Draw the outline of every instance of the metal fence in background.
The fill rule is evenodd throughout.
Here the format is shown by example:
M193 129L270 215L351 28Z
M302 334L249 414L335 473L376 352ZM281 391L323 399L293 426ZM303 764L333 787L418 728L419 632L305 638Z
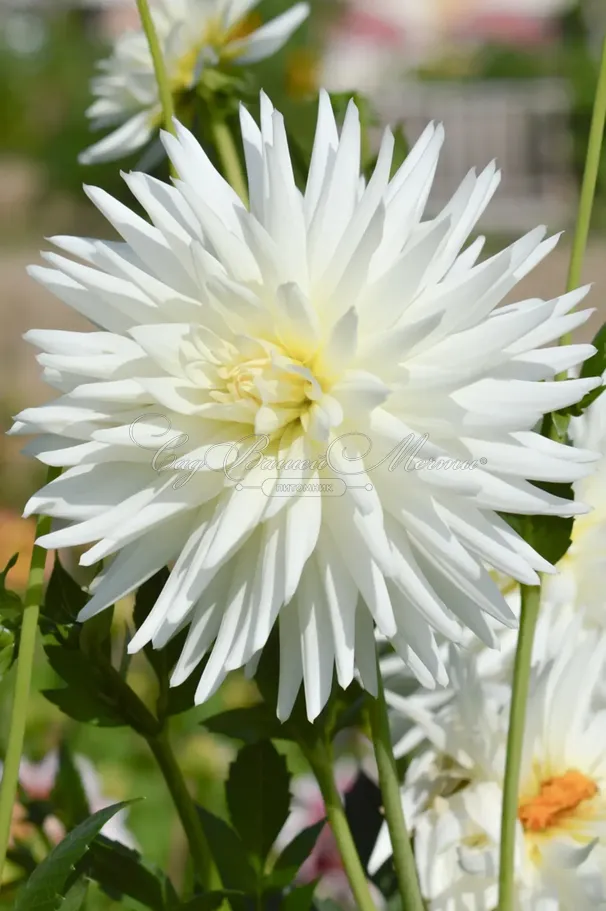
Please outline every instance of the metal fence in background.
M567 227L574 214L575 184L571 168L572 148L569 117L571 101L566 83L554 80L512 80L475 83L409 82L377 101L385 121L403 121L409 142L416 140L430 120L444 122L446 137L427 213L436 214L448 200L470 167L480 168L495 158L503 173L502 182L481 223L483 229L491 231L516 232L526 229L529 224L545 223L553 227Z

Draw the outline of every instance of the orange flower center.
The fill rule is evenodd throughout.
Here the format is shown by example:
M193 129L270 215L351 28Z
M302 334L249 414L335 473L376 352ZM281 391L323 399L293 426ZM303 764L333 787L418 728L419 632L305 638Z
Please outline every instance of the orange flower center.
M518 816L525 830L535 832L543 831L555 825L584 801L594 797L599 790L595 782L576 770L569 770L564 775L546 780L541 785L539 794L519 806Z

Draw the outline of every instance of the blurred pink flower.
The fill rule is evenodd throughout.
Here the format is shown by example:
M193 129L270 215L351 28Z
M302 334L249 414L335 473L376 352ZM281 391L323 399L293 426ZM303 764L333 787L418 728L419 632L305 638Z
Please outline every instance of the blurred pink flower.
M321 898L329 898L348 911L356 911L357 907L348 882L334 837L328 825L322 829L312 852L299 871L297 879L301 884L319 880L315 895ZM315 778L309 774L295 778L292 787L293 799L289 818L278 838L278 848L284 848L298 833L321 820L325 815L324 802ZM335 763L334 771L337 788L343 798L353 787L360 772L359 762L352 758L342 758ZM375 905L379 910L385 907L384 899L373 884L369 883Z
M50 799L57 775L59 763L57 751L52 750L40 762L32 762L25 758L21 760L19 776L20 785L29 799L37 801L46 801ZM117 801L103 794L101 779L93 764L88 758L77 754L74 758L92 814L112 804ZM104 836L131 848L137 848L137 843L125 824L127 811L122 810L107 823L101 831ZM48 816L44 823L44 832L53 843L58 843L65 835L65 828L56 816ZM17 803L14 814L15 828L14 836L20 840L27 837L28 825L24 820L24 812Z

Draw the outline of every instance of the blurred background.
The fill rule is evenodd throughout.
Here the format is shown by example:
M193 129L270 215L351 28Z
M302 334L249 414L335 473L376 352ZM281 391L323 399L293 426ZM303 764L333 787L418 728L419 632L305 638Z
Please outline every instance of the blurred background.
M380 122L401 123L408 142L414 141L430 119L444 121L447 138L428 210L438 211L471 166L482 167L495 157L505 174L500 188L481 225L494 246L545 222L553 232L573 225L597 74L598 55L606 24L605 0L372 0L314 0L311 21L279 55L255 68L257 78L279 107L305 110L310 138L313 121L311 96L320 84L336 92L358 91L368 96L375 110L377 132ZM78 153L91 143L84 111L89 103L89 78L116 35L138 23L134 0L0 0L0 425L6 430L13 414L50 396L40 382L32 350L20 338L29 327L86 328L85 324L26 276L25 265L37 261L45 236L70 233L99 236L108 233L81 190L82 183L100 184L114 194L126 198L118 170L137 166L137 160L86 168L77 163ZM8 579L19 589L26 577L34 528L19 518L25 500L42 477L38 468L20 457L21 441L0 436L0 570L15 552L21 554ZM93 758L113 796L122 798L154 772L144 749L139 763L133 761L135 746L119 733L83 729L76 747ZM606 315L602 301L606 274L606 155L601 168L593 231L585 268L586 279L593 282L592 303ZM569 252L567 239L516 291L517 297L553 297L564 291ZM28 751L38 759L56 744L60 717L41 696L36 697ZM183 740L184 760L197 775L214 777L225 765L225 755L199 733ZM132 811L136 837L160 862L168 849L166 827L150 825L154 798ZM266 20L291 4L289 0L264 0L258 11ZM0 751L6 731L8 690L0 687ZM235 679L232 705L249 697ZM599 313L584 331L592 337L600 323ZM200 731L195 721L183 721L183 732ZM47 681L49 672L41 663L38 683ZM158 781L146 789L164 791Z

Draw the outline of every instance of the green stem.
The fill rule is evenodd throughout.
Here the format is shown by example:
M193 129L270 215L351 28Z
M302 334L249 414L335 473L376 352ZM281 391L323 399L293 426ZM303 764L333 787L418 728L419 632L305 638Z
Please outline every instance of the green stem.
M523 749L526 709L531 673L531 663L534 637L540 606L541 586L521 586L521 613L519 633L515 659L512 695L509 722L501 826L499 890L499 911L513 911L515 894L515 841L518 812L518 796L521 762Z
M16 671L16 675L11 717L7 748L0 788L0 882L2 877L10 835L13 809L17 791L20 765L26 726L27 712L35 652L37 627L44 586L44 573L48 551L34 544L25 596ZM51 518L44 516L39 516L36 528L36 539L50 532ZM48 471L48 483L58 476L59 471L53 468Z
M403 911L423 911L425 906L420 891L414 855L403 812L399 779L392 746L390 729L382 679L379 668L378 675L378 694L376 699L369 696L367 700L367 708L378 771L384 810L393 850L393 858Z
M195 870L195 876L203 885L209 886L210 875L219 876L213 869L210 851L195 804L190 794L172 749L166 730L165 729L155 736L147 736L147 742L155 758L167 785L187 838Z
M567 291L573 290L580 285L585 252L589 234L596 187L599 170L606 117L606 38L602 48L602 53L589 137L575 232L567 281ZM561 344L569 344L571 339L569 333L562 337Z
M248 206L248 191L236 145L230 129L225 119L216 113L212 118L211 124L213 140L221 162L225 178L240 197L246 206Z
M171 87L152 15L147 0L137 0L137 5L143 29L147 39L151 55L162 108L165 129L176 136L176 129L174 123L175 114Z
M370 892L368 882L357 851L345 812L344 806L334 780L332 758L329 747L321 740L317 740L313 747L300 743L303 751L310 764L321 791L325 806L327 819L338 847L342 861L356 904L357 911L376 911Z

